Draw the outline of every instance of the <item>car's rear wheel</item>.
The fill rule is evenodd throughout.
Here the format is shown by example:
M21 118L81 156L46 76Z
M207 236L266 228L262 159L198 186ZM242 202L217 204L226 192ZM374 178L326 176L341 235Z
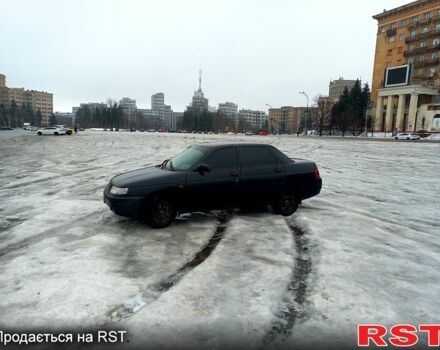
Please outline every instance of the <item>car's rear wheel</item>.
M40 136L42 136L42 132L40 130L37 134Z
M400 138L396 137L395 136L395 140L398 140Z
M174 220L176 216L176 210L174 206L169 199L164 196L156 196L151 199L144 205L143 212L143 216L147 223L151 226L155 228L162 228L167 226L171 224Z
M299 205L299 201L297 196L293 195L282 195L272 206L274 212L283 216L289 216L293 214L297 209Z
M54 135L57 136L60 134L58 132L54 132Z

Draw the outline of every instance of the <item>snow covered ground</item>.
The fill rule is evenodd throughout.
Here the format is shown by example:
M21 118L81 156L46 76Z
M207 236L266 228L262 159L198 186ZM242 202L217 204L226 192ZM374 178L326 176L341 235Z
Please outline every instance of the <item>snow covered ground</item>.
M223 135L124 133L89 131L62 137L38 137L29 131L0 132L0 329L84 330L106 328L127 329L131 346L206 348L216 349L240 345L250 348L306 347L355 345L357 323L412 324L440 323L440 144L417 142L393 142L308 138L292 136L270 137ZM168 229L154 230L139 222L115 216L102 201L102 190L114 174L161 162L195 142L245 140L271 143L292 157L306 158L317 162L324 183L320 196L305 201L292 217L285 219L268 212L236 212L225 219L222 213L195 214L180 218Z

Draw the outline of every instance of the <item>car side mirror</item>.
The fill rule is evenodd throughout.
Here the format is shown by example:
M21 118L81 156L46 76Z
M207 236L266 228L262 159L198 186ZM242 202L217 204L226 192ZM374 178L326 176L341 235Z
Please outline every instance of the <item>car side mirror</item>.
M197 171L202 175L203 175L207 172L210 172L210 168L209 165L205 164L201 164L196 168L196 172Z

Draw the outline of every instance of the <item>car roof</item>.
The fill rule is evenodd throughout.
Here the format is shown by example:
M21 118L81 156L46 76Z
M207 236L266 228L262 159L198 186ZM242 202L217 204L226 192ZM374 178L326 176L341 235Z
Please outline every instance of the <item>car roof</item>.
M259 146L272 147L271 145L262 143L252 142L208 142L206 143L200 143L193 145L195 146L209 148L216 148L225 147L230 146L228 147L235 146Z

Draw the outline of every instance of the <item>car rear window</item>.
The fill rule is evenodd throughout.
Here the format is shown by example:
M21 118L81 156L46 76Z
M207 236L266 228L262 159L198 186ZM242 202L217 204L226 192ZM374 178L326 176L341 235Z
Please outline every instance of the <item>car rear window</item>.
M262 146L243 146L240 151L241 157L241 165L244 167L260 166L267 165L273 165L277 163L276 159L273 155L266 147Z

